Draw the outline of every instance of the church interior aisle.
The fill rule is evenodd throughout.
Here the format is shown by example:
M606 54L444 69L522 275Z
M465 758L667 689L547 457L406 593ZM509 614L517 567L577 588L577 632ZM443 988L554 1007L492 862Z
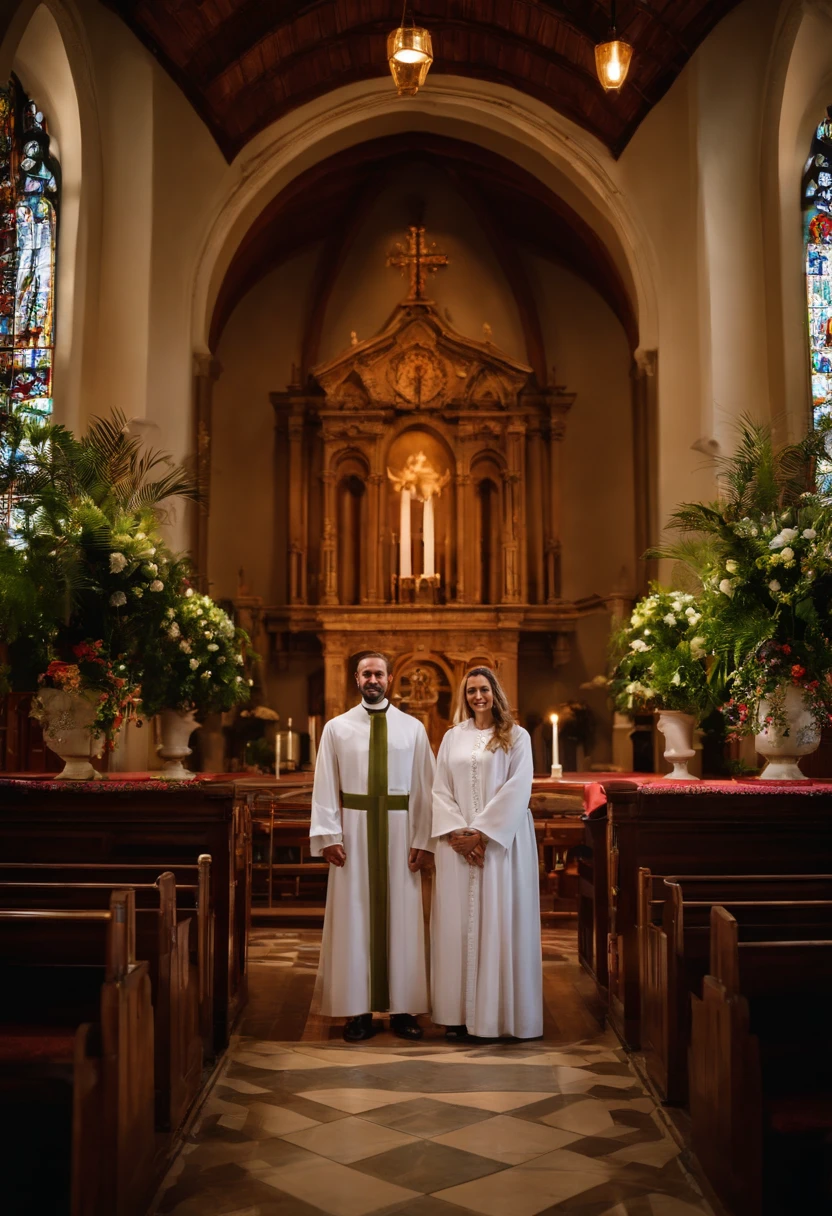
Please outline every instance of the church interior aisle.
M251 1002L217 1081L157 1199L157 1216L461 1216L545 1216L556 1213L602 1216L693 1216L711 1212L613 1035L599 1027L593 987L576 963L574 927L543 930L546 1033L540 1041L447 1045L440 1030L429 1027L421 1044L404 1043L385 1030L364 1046L344 1047L338 1026L316 1015L315 980L320 933L313 930L255 930L251 944Z

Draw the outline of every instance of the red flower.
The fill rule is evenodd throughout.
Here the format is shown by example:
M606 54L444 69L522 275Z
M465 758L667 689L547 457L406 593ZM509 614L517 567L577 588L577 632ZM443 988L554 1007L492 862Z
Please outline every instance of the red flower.
M791 654L791 645L785 644L781 647L782 653L787 655Z
M806 674L806 668L798 664L792 665L791 672L793 682L798 683Z
M47 677L54 678L59 676L73 665L57 660L50 662L45 674Z

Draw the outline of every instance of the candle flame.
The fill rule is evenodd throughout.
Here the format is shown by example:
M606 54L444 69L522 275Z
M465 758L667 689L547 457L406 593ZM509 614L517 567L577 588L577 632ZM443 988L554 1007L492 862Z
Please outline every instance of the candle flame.
M554 713L550 715L550 721L553 726L558 724L558 715Z

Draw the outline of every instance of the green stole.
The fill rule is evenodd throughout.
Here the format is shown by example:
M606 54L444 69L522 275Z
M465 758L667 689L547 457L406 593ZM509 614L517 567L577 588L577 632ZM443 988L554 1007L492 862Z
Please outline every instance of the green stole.
M367 828L370 928L370 1011L383 1012L389 1010L388 957L389 886L388 871L388 810L408 809L409 795L389 795L388 790L388 735L386 714L389 705L382 710L368 710L370 718L370 733L367 796L341 792L342 806L367 811Z

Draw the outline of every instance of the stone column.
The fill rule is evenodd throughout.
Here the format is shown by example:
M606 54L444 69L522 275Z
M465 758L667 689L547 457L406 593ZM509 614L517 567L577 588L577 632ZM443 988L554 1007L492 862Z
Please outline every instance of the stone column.
M546 598L545 573L545 544L547 492L545 485L543 439L540 426L536 424L529 434L528 444L529 470L528 491L525 504L527 525L528 546L534 581L534 595L529 587L528 602L544 603Z
M306 576L308 560L307 522L308 500L305 491L305 467L303 446L304 418L302 414L291 414L288 421L289 455L289 508L288 512L290 565L289 572L289 600L291 604L302 604L306 602Z
M496 671L513 712L516 716L518 710L519 691L518 686L518 658L519 634L515 629L500 634L500 649L495 653Z
M516 501L519 489L520 474L512 470L507 470L503 475L503 527L502 542L503 558L502 603L520 602L519 588L520 568L516 525L517 515Z
M195 434L194 439L196 478L200 499L193 512L192 553L200 588L205 591L208 585L208 555L210 508L210 489L213 387L222 370L220 363L209 354L194 354L193 360L194 394L194 416Z
M382 602L382 589L381 585L383 532L382 521L382 495L386 482L384 476L379 472L372 472L368 478L368 583L366 591L366 602L373 604Z
M659 536L658 501L658 452L657 351L638 351L631 371L633 442L633 486L635 513L635 572L636 590L639 595L646 593L649 581L656 577L656 561L645 562L641 559L648 548L657 543Z
M455 564L456 582L456 592L455 599L457 603L466 603L469 594L466 573L466 545L471 543L470 535L466 537L466 519L471 519L467 515L470 477L464 460L458 459L455 480L456 492L455 499L456 521L456 560Z
M321 562L322 602L328 605L335 605L339 603L338 591L337 528L336 474L328 467L322 476L324 487L324 513L323 534L321 546ZM326 453L326 464L329 464L329 453Z
M508 441L510 465L513 481L511 526L516 555L514 597L515 602L529 602L528 583L528 542L525 487L527 478L526 445L526 422L522 419L515 419L510 425L508 431Z
M547 569L547 603L556 604L561 598L561 541L560 537L561 525L561 489L562 481L561 468L562 442L565 432L565 418L551 417L549 429L549 525L546 541Z
M319 634L323 647L324 669L324 720L326 721L346 711L346 663L348 656L348 647L342 635Z

